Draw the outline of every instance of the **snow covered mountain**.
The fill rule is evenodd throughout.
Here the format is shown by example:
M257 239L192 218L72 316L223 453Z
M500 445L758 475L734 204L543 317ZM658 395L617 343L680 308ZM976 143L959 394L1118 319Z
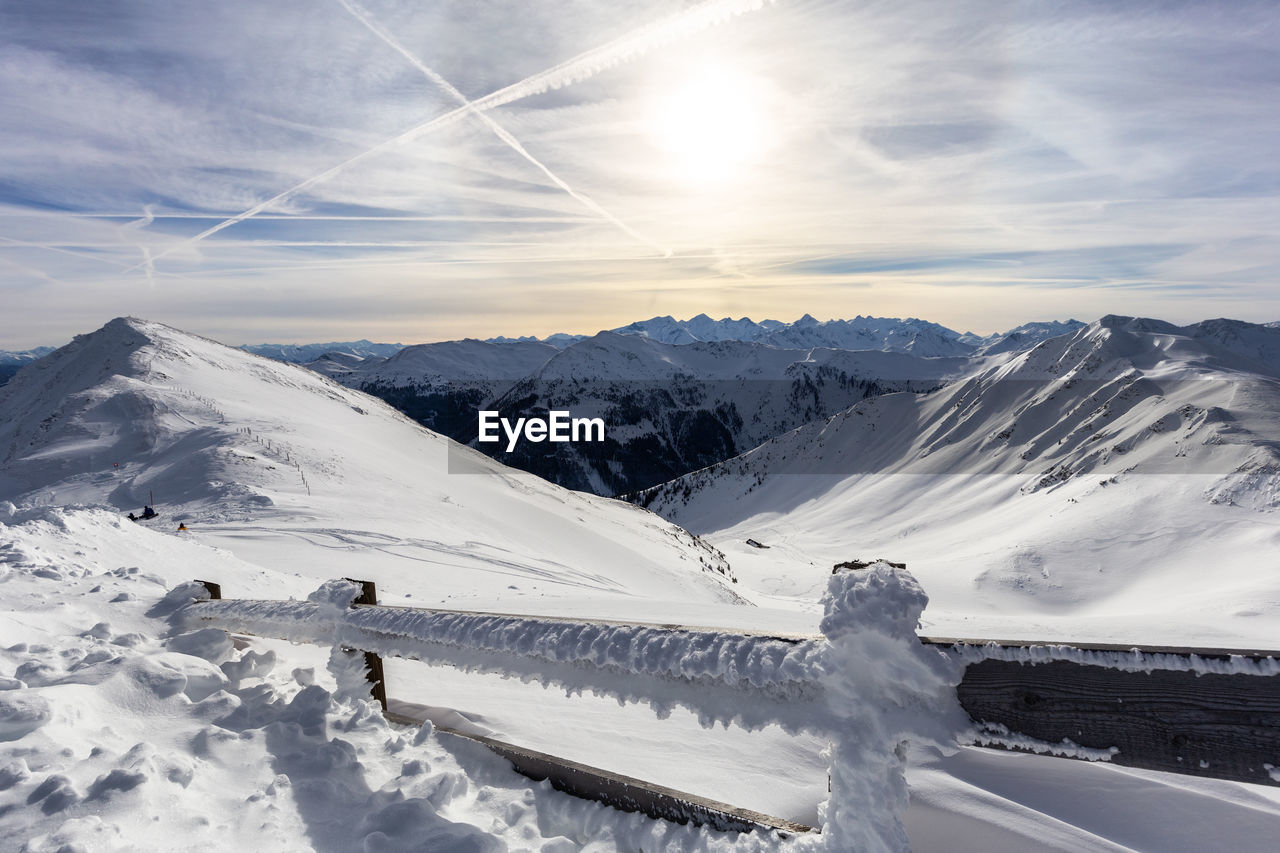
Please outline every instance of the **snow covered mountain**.
M736 320L726 317L715 321L703 312L681 324L700 341L715 341L726 340L749 341L759 340L772 332L785 327L783 322L767 319L757 323L745 317Z
M486 339L487 343L523 343L528 342L548 344L558 349L562 349L590 336L580 334L555 333L542 339L532 335L513 338L502 336Z
M471 437L476 426L477 410L487 407L515 383L536 371L560 350L549 344L532 341L514 341L498 343L469 339L407 347L383 362L367 362L344 371L323 371L345 385L373 394L428 428L456 439Z
M1036 344L1048 339L1073 332L1087 325L1075 319L1065 321L1035 322L1026 323L1005 332L982 337L967 333L959 337L961 342L974 345L978 355L992 355L1029 349Z
M816 346L852 350L878 350L909 353L919 357L959 357L973 354L974 348L959 341L960 334L937 324L912 318L907 319L866 317L860 315L850 320L830 320L822 322L807 314L795 322L774 330L759 340L771 346L796 348Z
M880 490L904 515L863 496L864 517L847 517L848 495L815 493L812 478L789 477L793 490L772 491L768 511L750 519L772 549L738 549L754 583L729 583L719 554L640 508L562 490L444 440L373 399L296 366L273 362L156 324L121 318L26 368L0 398L0 847L36 851L315 850L541 851L545 852L793 850L793 841L719 834L614 811L528 782L481 748L383 719L341 650L175 627L167 618L191 591L178 585L196 576L220 581L228 597L300 597L341 575L375 579L385 603L806 631L817 625L811 578L827 579L829 554L848 555L850 528L867 533L856 544L898 558L897 539L875 539L875 514L919 535L950 513L971 519L964 488L912 498L910 488ZM1246 849L1275 834L1280 808L1269 788L964 747L954 755L912 756L907 831L917 853ZM828 788L820 740L771 730L706 729L684 708L663 717L610 699L387 658L392 695L497 737L744 806L812 822ZM1259 573L1274 562L1274 534L1196 496L1213 516L1183 536L1174 516L1158 527L1120 500L1112 544L1123 554L1128 537L1145 537L1158 570L1175 543L1200 548L1195 574L1174 562L1167 579L1132 576L1145 596L1177 605L1180 582L1202 598L1210 616L1184 631L1212 629L1222 597L1251 598L1231 619L1273 625L1277 596L1238 568L1232 546L1248 546ZM1055 382L1074 363L1078 381L1115 381L1106 364L1123 357L1164 383L1161 364L1202 377L1249 375L1268 394L1275 340L1239 323L1147 331L1111 324L1119 351L1082 339L1036 357ZM966 538L958 550L914 551L912 567L944 602L965 585ZM1191 415L1189 457L1200 464L1198 439L1219 435L1226 452L1259 436L1247 399L1232 400L1237 422ZM967 531L969 539L1000 544L1030 528L1015 511ZM1005 627L1043 614L1044 600L1003 597ZM891 394L858 405L887 413L909 398L926 408L952 389L923 396ZM1081 475L1025 495L1034 503L1092 479ZM153 496L161 516L143 524L122 518ZM832 441L796 445L820 462ZM912 364L909 355L875 352L856 356ZM1182 635L1191 643L1222 635L1222 629ZM580 353L556 377L591 365ZM1123 583L1111 618L1127 614ZM994 359L991 380L1018 359ZM1156 802L1160 821L1134 821ZM830 531L814 521L828 499ZM949 588L945 578L955 558L961 577ZM1126 567L1107 561L1101 582ZM1166 507L1154 500L1146 510L1157 521ZM989 584L967 592L974 598L1003 587ZM1076 530L1082 552L1101 554ZM990 492L976 483L973 502Z
M510 469L424 429L382 403L297 366L272 361L154 323L119 318L31 365L0 391L0 499L23 505L54 503L108 505L123 513L154 502L166 528L184 521L209 541L235 541L237 555L253 555L255 541L300 536L296 567L306 576L325 579L353 574L414 595L503 597L558 598L590 591L605 596L680 590L680 600L735 601L723 558L669 523L620 503L574 493Z
M55 348L46 346L22 351L10 351L0 350L0 365L18 364L24 365L40 358L54 351Z
M0 385L4 384L25 365L42 357L53 351L54 347L38 347L30 350L18 351L8 351L0 350Z
M509 417L564 409L577 417L601 417L608 429L603 443L521 444L511 453L495 446L498 458L564 485L603 494L616 494L646 487L733 455L816 418L824 418L868 396L894 391L934 389L969 366L965 359L919 359L905 354L821 349L788 350L737 341L699 342L683 345L665 344L648 337L605 332L557 353L534 374L515 384L490 406Z
M704 313L681 322L668 315L635 322L610 330L613 334L642 336L662 343L681 345L697 342L732 341L755 342L786 349L818 347L836 349L908 352L921 357L954 357L972 354L983 339L966 340L965 336L937 324L915 319L880 318L858 316L851 320L819 321L807 314L792 324L769 319L758 323L747 318L714 320ZM564 348L585 338L561 333L547 338L546 342ZM512 339L500 338L492 342L505 342ZM1054 324L1027 324L1050 326ZM519 338L524 341L537 338Z
M307 368L330 378L336 379L356 372L369 370L375 365L383 363L386 359L374 356L361 356L339 351L334 351L325 353L316 359L305 364Z
M365 358L389 358L401 350L405 345L398 343L375 343L365 339L357 341L304 344L271 344L245 345L239 348L252 353L288 363L310 363L329 353L338 353Z
M813 419L826 417L869 395L900 390L926 390L981 366L983 356L1009 354L1082 326L1077 321L1029 323L1002 335L967 338L932 322L868 317L821 322L808 315L791 324L725 319L717 321L703 314L683 322L664 315L562 346L531 339L453 342L411 347L384 364L323 361L315 367L349 386L374 394L425 425L474 446L477 410L499 410L509 419L563 409L581 417L603 417L611 430L606 442L593 446L523 445L502 460L568 487L609 495L635 491L722 460ZM896 353L907 358L878 358L872 353Z
M1018 613L1024 635L1064 634L1064 619L1078 638L1180 642L1187 633L1266 645L1280 610L1280 531L1274 522L1280 490L1280 329L1218 319L1181 328L1161 321L1110 316L1011 357L993 359L985 370L930 395L892 394L870 398L827 420L809 424L735 458L645 492L640 502L724 547L749 577L794 561L790 584L816 583L829 565L855 556L883 556L908 562L931 591L933 631L971 636L985 630L1010 630L1009 614ZM748 536L773 548L764 552L739 546Z

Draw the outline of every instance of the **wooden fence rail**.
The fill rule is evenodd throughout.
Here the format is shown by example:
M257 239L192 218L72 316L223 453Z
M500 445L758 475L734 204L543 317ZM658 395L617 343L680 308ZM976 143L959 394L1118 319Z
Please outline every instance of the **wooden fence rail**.
M920 637L965 667L957 691L960 703L975 724L976 745L1080 758L1103 758L1119 765L1280 786L1280 652L1107 644L1086 645ZM519 772L577 796L661 818L741 831L760 828L789 835L811 831L807 826L730 806L540 753L445 728L446 733L475 740L507 758ZM608 625L675 633L709 632L713 629L667 624L600 622L437 609L378 606L373 583L361 582L364 593L351 605L356 609L441 620L486 617L515 625L524 620L562 623L567 626ZM194 618L236 632L300 638L269 621L255 621L253 610L280 602L222 601L218 585L204 581L212 600L191 605ZM822 641L822 635L787 635L733 629L727 632L742 639L794 647ZM380 655L363 648L373 696L388 710L387 690ZM387 714L393 721L422 723L393 710ZM396 652L400 656L431 661L431 654ZM775 700L765 691L756 698L767 704ZM342 644L354 647L361 643L347 635ZM323 632L308 638L312 642L325 642Z
M1063 756L1077 758L1109 752L1108 760L1117 765L1280 786L1280 652L1271 651L1102 644L1071 646L1015 641L986 641L923 638L967 663L957 691L960 704L975 722L999 733L978 744L997 748L1030 749L1018 736L1046 745L1067 743L1083 748L1062 750Z

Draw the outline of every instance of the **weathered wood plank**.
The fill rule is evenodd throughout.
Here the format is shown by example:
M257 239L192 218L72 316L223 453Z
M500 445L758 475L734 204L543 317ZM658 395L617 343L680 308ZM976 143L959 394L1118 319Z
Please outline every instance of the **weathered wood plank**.
M929 645L982 647L992 645L1004 648L1025 648L1061 646L1084 651L1125 652L1139 652L1146 655L1165 654L1187 657L1194 656L1209 659L1223 659L1231 657L1241 657L1257 660L1268 658L1280 658L1280 651L1271 650L1183 647L1155 645L1108 643L1082 643L1067 641L1001 640L963 638L920 637L922 642Z
M1111 761L1121 765L1264 784L1278 785L1263 764L1280 767L1280 676L1219 675L1177 671L1128 672L1061 661L1032 665L1009 661L989 660L969 664L957 692L962 706L975 721L1000 724L1017 733L1056 745L1067 739L1079 745L1097 749L1119 748Z

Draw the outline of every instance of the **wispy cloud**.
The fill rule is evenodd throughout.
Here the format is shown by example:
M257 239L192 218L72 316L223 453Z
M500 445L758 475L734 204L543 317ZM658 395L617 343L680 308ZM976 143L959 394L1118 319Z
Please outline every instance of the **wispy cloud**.
M393 0L195 4L45 2L0 5L0 295L0 347L55 343L121 313L141 314L242 341L283 331L290 304L327 340L397 324L399 340L605 328L643 313L912 314L984 332L1035 317L1137 312L1185 322L1212 315L1280 319L1280 164L1273 156L1280 115L1264 106L1280 101L1280 11L1274 3L1137 0L1125 4L795 0L687 4L678 0L505 0L408 4ZM771 143L718 184L688 182L656 133L650 115L708 63L765 83L757 104Z
M373 20L364 9L350 0L337 0L341 5L383 41L403 56L462 107L469 108L474 116L514 151L533 165L557 186L594 213L609 221L640 242L655 249L661 254L670 257L672 251L636 231L585 194L576 190L535 157L512 135L487 114L474 107L460 91L444 78L422 62Z
M156 259L189 246L291 198L386 150L405 145L425 135L445 128L468 115L482 115L484 111L578 82L651 49L699 31L740 13L759 8L763 3L759 0L705 0L701 4L635 31L471 102L462 97L463 105L407 130L341 162L203 231L186 241L157 254ZM636 237L641 236L589 200L589 204ZM513 145L523 156L529 156L510 135L503 131L498 134L507 145ZM569 187L542 167L564 190ZM670 250L660 249L664 255L670 255ZM582 202L585 198L575 194L575 198ZM496 124L489 122L490 129L497 128Z

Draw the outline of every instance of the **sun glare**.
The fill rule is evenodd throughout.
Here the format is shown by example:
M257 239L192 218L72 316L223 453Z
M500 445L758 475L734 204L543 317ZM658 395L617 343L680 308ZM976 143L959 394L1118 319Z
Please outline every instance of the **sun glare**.
M650 135L670 160L668 168L681 180L701 183L725 181L741 174L746 166L757 160L772 144L767 112L768 89L760 80L725 66L702 67L653 97L648 124Z

